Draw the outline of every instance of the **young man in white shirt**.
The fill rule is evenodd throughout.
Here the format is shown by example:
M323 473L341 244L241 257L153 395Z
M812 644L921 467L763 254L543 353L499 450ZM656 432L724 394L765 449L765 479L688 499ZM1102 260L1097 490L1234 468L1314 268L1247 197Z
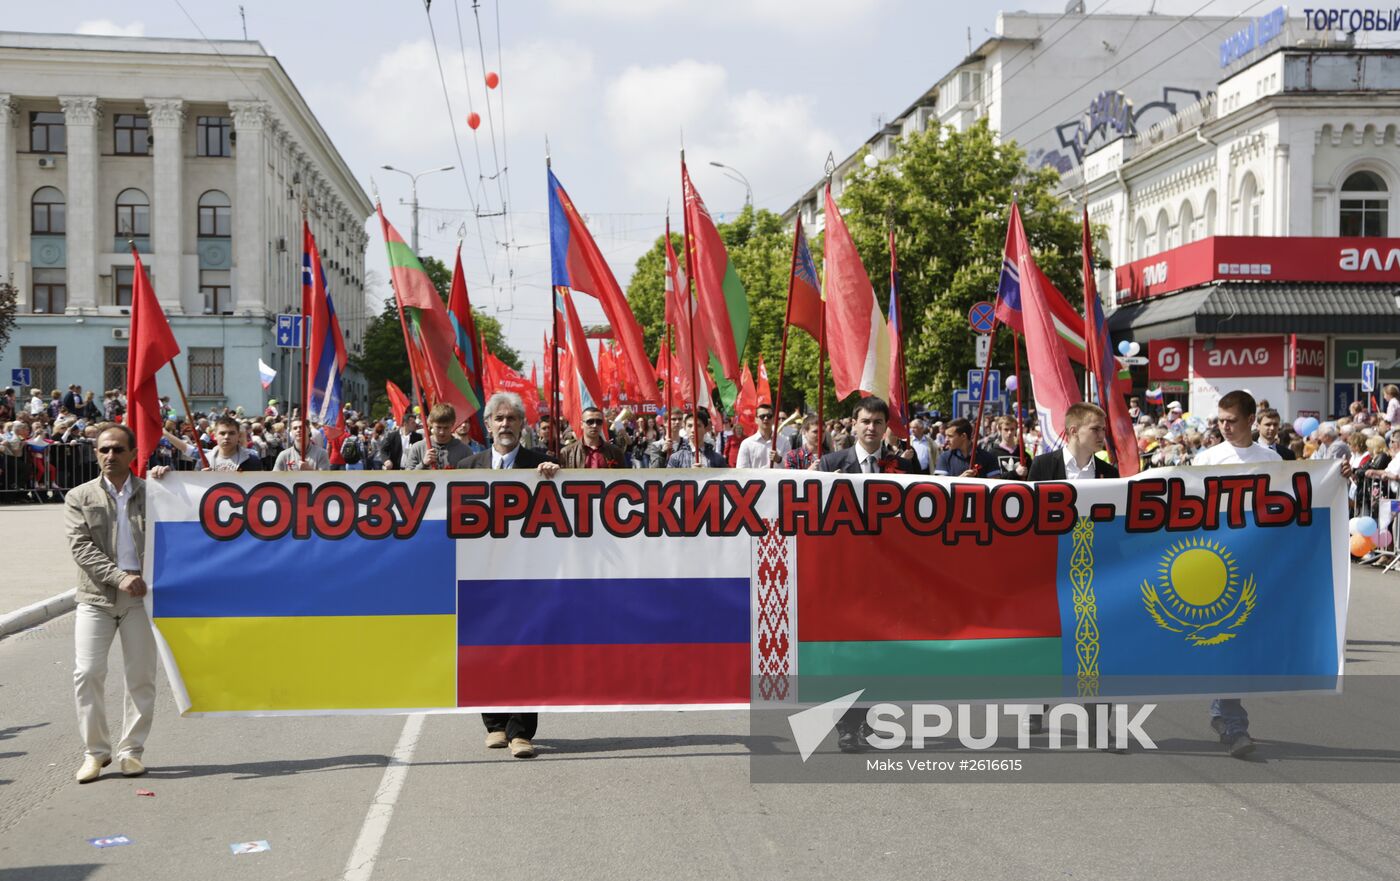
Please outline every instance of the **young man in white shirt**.
M774 409L770 404L759 404L756 409L757 431L742 441L739 447L736 468L770 468L778 462L778 453L774 448L773 423Z

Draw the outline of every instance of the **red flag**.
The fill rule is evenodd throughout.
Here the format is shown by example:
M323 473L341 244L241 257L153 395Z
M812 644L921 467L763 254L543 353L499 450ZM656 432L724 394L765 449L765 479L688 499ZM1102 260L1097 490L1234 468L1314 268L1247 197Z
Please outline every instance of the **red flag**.
M856 391L887 400L889 394L889 366L890 354L888 328L883 314L878 306L871 282L851 236L833 199L828 182L825 197L825 237L826 343L837 397L844 398Z
M774 405L770 383L763 357L760 353L758 360L757 393L757 402L763 404Z
M786 324L804 329L815 339L820 339L822 296L815 266L799 216L797 220L794 241L786 317Z
M1117 359L1113 356L1105 317L1098 297L1094 273L1091 233L1085 207L1082 223L1082 267L1085 309L1085 345L1090 370L1099 391L1099 399L1108 416L1108 443L1122 477L1134 476L1140 468L1140 457L1131 417L1128 413L1125 397L1131 390L1130 383L1118 378Z
M609 407L616 406L624 399L624 393L620 375L625 366L619 364L618 354L612 347L600 345L597 362L599 381L602 388L602 406Z
M756 431L756 411L758 403L758 394L750 368L745 364L742 371L739 394L735 404L735 420L744 430L747 435Z
M139 477L145 476L147 464L162 436L164 423L156 387L156 374L164 366L172 361L181 351L152 289L137 251L133 246L134 282L130 312L129 338L130 342L127 381L128 406L125 421L136 435L136 455L131 469Z
M543 338L543 372L544 382L542 387L548 409L551 415L557 418L558 414L554 412L558 403L554 399L554 368L555 358L553 350L554 346L550 335L546 333Z
M532 419L537 419L540 414L540 387L538 383L538 371L536 362L532 362L532 367L530 379L530 384L535 393L536 409L532 414Z
M1064 415L1068 406L1081 400L1063 339L1057 331L1050 290L1041 281L1042 277L1026 241L1017 206L1013 202L1010 221L1020 255L1017 268L1020 284L1020 306L1023 313L1027 359L1033 382L1033 399L1043 443L1047 449L1058 449L1063 442Z
M528 380L489 351L483 354L483 364L486 374L490 376L495 384L492 393L499 392L515 393L521 397L527 414L537 414L539 410L539 393L532 380Z
M671 243L668 220L665 242L666 266L666 320L675 329L675 347L673 353L679 364L676 377L679 405L683 409L693 405L697 398L691 386L703 378L708 391L701 393L702 403L708 405L715 385L709 374L705 353L712 350L703 321L698 320L698 306L690 294L686 272L677 259ZM692 335L694 344L692 353Z
M397 425L402 426L405 414L408 410L410 402L405 394L394 382L386 380L386 392L388 396L394 420Z
M743 356L750 328L750 312L745 291L712 218L690 179L683 157L681 165L687 248L695 283L701 321L706 328L710 350L718 360L719 370L726 379L736 381L740 378Z
M481 340L475 324L460 257L461 244L458 243L448 305L448 314L455 333L455 353L479 402L484 405L485 399L481 367L482 363ZM483 416L479 408L469 421L470 436L479 443L487 442Z
M571 294L565 289L560 289L565 304L567 325L566 336L568 343L567 349L571 354L572 371L564 370L561 359L561 379L566 382L571 380L570 372L576 372L583 385L576 394L583 394L587 396L586 404L596 406L603 400L603 392L580 320L573 303ZM582 436L581 422L575 430Z

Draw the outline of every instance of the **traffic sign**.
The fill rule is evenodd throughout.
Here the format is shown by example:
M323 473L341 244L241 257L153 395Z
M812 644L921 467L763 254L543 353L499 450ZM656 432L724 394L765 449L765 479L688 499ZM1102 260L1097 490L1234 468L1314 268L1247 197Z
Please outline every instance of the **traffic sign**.
M1148 359L1144 356L1115 356L1122 366L1142 366L1148 364Z
M27 387L31 385L32 381L30 368L12 368L11 373L11 385L18 387Z
M975 358L975 363L984 364L988 363L991 344L991 336L988 334L980 334L976 337Z
M304 324L303 316L292 314L277 314L276 319L276 346L287 348L299 348L302 344L302 331Z
M973 369L968 371L967 392L975 402L983 396L982 386L984 373L982 369ZM985 396L988 401L998 400L1002 397L1001 378L1001 372L998 368L987 371L988 385Z
M978 396L971 393L972 389L954 389L952 395L952 418L963 418L971 420L976 417L979 404ZM982 402L983 410L983 416L998 416L1005 414L1006 400L998 398L994 400L989 397L986 401Z
M969 312L969 324L974 332L986 334L991 332L995 323L995 306L989 301L979 301L972 306Z
M1379 362L1374 360L1366 360L1361 363L1361 391L1365 394L1371 394L1376 391Z

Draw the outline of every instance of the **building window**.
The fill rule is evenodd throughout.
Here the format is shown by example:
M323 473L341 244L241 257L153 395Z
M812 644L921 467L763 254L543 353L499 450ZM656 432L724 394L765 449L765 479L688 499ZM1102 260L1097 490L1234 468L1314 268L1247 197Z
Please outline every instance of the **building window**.
M127 375L128 347L123 346L104 347L103 390L125 390Z
M37 153L66 153L65 118L63 112L45 112L31 112L30 117L30 151Z
M134 266L114 266L114 305L128 307L132 305L134 278Z
M229 198L222 191L210 190L200 196L198 203L198 236L203 237L229 237L231 233L231 210Z
M230 272L226 270L200 270L200 291L203 298L203 314L231 314L233 306L230 281Z
M66 308L66 268L34 268L32 280L32 312L37 313L63 313Z
M64 235L66 227L65 201L62 192L53 187L42 187L33 194L32 201L32 235Z
M1260 208L1262 199L1255 177L1251 174L1246 174L1241 186L1239 212L1240 234L1248 236L1256 236L1260 234Z
M191 347L189 351L189 374L191 395L197 397L215 397L223 395L223 348Z
M1340 236L1385 237L1388 233L1389 195L1387 186L1383 178L1371 171L1359 171L1350 175L1343 184L1340 203L1339 232Z
M130 114L117 114L114 119L114 152L118 155L150 155L150 144L149 121L147 116Z
M232 156L232 123L230 117L206 116L198 116L196 130L198 156L223 157Z
M133 188L122 191L117 197L116 202L115 231L118 236L150 236L150 216L149 199L143 191Z
M56 347L50 346L20 346L20 367L30 369L32 386L46 392L58 387L57 370Z

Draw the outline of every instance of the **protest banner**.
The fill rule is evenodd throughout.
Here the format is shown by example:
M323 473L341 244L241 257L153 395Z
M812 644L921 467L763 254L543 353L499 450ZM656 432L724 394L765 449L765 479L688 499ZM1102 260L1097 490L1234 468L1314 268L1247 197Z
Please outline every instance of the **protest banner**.
M1270 686L1232 685L1232 692L1296 689L1341 674L1348 593L1346 485L1335 462L1288 462L1229 468L1158 469L1128 480L1043 483L782 471L569 471L550 481L526 471L348 472L273 475L175 474L148 483L147 574L151 617L181 713L240 715L430 711L733 708L791 698L786 685L793 676L1034 676L1063 678L1064 693L1085 697L1113 676L1153 677L1156 698L1198 693L1170 677L1264 677Z

